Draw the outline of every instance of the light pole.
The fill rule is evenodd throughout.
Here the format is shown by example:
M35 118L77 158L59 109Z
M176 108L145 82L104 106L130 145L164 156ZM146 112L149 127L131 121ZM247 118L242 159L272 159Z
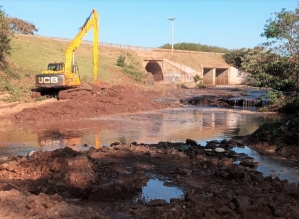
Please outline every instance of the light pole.
M171 38L172 50L172 54L173 52L173 22L175 18L172 16L170 16L172 17L167 20L171 20L172 24L172 31Z

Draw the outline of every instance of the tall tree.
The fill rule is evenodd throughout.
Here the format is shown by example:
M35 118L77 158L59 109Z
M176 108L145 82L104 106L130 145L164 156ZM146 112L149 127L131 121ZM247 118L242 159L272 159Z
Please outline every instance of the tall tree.
M0 6L0 68L2 69L6 67L7 65L7 60L6 58L11 48L9 43L10 41L11 34L8 21L4 10L2 10L2 6Z
M299 9L298 7L293 11L287 11L283 9L279 13L274 13L274 17L267 20L264 27L264 31L261 36L266 37L267 41L260 46L250 49L233 50L224 56L226 62L233 65L238 68L251 74L250 78L254 85L265 87L272 87L279 90L293 90L299 88Z
M293 11L286 11L286 9L282 9L281 12L274 13L275 17L268 19L266 24L264 27L264 31L260 36L266 37L268 41L264 45L272 48L281 55L292 56L299 52L299 9L298 7Z
M14 33L20 34L33 35L35 34L33 33L38 31L38 30L34 24L23 20L18 18L12 17L7 17L11 31Z

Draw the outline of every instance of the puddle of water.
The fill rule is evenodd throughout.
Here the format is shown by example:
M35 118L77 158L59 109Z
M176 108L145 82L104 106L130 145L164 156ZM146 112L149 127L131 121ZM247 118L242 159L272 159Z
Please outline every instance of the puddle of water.
M165 186L163 182L157 179L150 179L145 187L142 188L142 192L141 196L135 201L142 200L146 202L147 202L154 199L162 199L166 200L166 202L170 203L170 199L173 198L181 198L185 195L184 194L179 188L175 187L171 187Z
M292 163L287 163L283 161L285 160L279 160L269 157L264 156L248 147L242 148L237 148L239 147L232 149L237 153L244 153L248 155L249 156L254 158L254 161L260 162L260 164L256 169L257 171L262 172L264 176L266 176L279 177L281 180L286 179L290 182L297 183L299 182L299 163L294 162Z

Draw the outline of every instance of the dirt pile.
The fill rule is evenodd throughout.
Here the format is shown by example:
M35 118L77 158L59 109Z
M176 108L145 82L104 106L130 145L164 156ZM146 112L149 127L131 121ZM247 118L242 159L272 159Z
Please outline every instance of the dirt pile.
M182 99L181 104L187 104L219 106L228 106L224 101L219 101L219 97L225 97L239 95L240 90L233 90L228 88L218 89L178 89L176 86L166 85L161 86L157 85L148 87L133 85L116 85L109 87L102 88L88 85L92 87L92 93L89 89L73 92L63 91L61 95L59 95L62 101L56 101L37 107L23 109L22 111L15 114L12 120L16 123L35 122L52 122L70 120L75 120L87 118L94 118L102 116L123 113L133 113L141 111L147 111L180 106L179 100ZM170 98L178 100L176 101L154 101L153 98ZM199 101L195 101L192 97L200 95Z
M89 207L82 207L72 204L66 203L61 196L57 195L57 194L50 196L42 193L38 195L34 195L13 189L12 190L0 192L0 200L1 198L0 207L1 209L0 214L0 218L11 219L20 218L18 219L37 218L51 218L55 219L64 218L78 218L76 219L84 218L88 219L96 218L100 218L98 213L93 210Z
M299 205L297 201L299 197L299 188L294 184L279 180L279 178L263 177L261 173L250 167L233 164L234 159L242 159L242 157L229 149L241 144L234 140L218 142L214 141L209 142L206 147L197 146L194 141L188 139L187 143L179 143L161 142L157 144L123 144L115 143L111 146L98 149L90 148L85 152L77 152L68 147L50 152L38 151L25 157L18 156L8 163L0 165L0 196L5 196L7 200L12 200L8 212L17 218L56 218L78 218L131 218L193 218L273 218L277 217L292 218L299 218ZM182 198L173 198L168 202L162 198L149 200L141 197L142 188L151 177L164 181L166 186L176 186L182 189L185 193ZM72 211L72 215L64 212L68 210ZM15 197L21 197L17 204Z
M170 104L158 104L151 99L163 95L162 91L156 91L153 89L146 89L132 85L117 85L107 88L93 87L93 91L84 90L68 93L64 93L63 98L68 100L55 102L36 108L28 108L23 110L15 115L13 121L16 122L40 122L70 120L76 120L84 118L93 118L112 114L125 113L131 113L141 111L148 111L174 106Z

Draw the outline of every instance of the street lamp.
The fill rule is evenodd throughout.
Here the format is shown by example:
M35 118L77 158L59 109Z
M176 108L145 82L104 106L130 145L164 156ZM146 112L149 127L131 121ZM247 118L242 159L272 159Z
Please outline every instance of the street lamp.
M172 34L171 38L172 50L172 54L173 52L173 22L175 18L172 16L170 16L172 17L167 20L171 20L172 24Z

